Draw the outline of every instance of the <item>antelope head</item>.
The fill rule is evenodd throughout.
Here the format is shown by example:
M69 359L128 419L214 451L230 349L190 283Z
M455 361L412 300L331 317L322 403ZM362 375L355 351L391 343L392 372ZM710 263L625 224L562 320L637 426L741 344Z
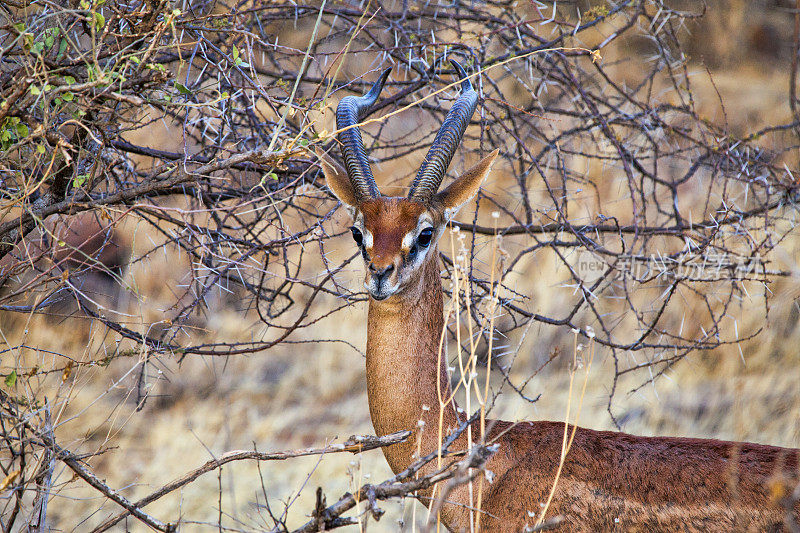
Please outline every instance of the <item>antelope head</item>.
M369 164L360 132L356 125L368 114L369 109L376 101L391 69L385 70L368 93L360 97L349 96L342 99L337 108L337 129L342 130L338 137L346 169L322 152L318 152L328 187L353 213L352 235L366 265L365 287L374 300L383 300L417 286L422 267L426 262L437 260L436 243L443 233L447 221L468 201L475 195L498 154L497 149L464 173L442 191L438 190L445 173L475 109L478 97L462 67L453 60L452 64L462 79L461 93L444 120L412 184L407 197L384 197L378 189Z

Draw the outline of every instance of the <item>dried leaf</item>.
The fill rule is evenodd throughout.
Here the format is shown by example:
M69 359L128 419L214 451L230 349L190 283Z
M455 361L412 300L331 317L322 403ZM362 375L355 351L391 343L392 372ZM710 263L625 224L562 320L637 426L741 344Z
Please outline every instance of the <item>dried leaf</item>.
M21 472L20 470L16 470L9 473L3 480L0 484L0 491L4 490L12 484L20 474Z
M62 374L62 382L65 382L70 378L74 364L72 361L69 361L65 367Z

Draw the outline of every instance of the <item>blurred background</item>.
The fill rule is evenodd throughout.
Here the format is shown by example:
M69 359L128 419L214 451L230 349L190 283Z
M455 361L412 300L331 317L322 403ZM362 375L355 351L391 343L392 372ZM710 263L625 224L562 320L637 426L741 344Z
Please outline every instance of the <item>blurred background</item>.
M383 68L393 67L384 93L361 128L379 186L385 194L403 195L458 90L448 58L464 64L482 98L444 184L496 147L502 154L480 195L455 218L461 239L448 232L439 243L446 299L458 299L461 312L448 323L448 357L478 357L480 380L491 357L492 418L564 420L572 370L587 381L577 424L632 433L744 440L789 447L800 447L800 240L796 228L800 172L800 103L797 92L799 4L788 0L696 2L645 0L615 2L277 2L67 0L52 2L17 0L0 6L3 32L0 42L0 376L0 514L4 530L90 531L124 510L62 459L66 453L109 487L133 502L229 450L279 451L323 445L373 431L366 402L364 354L367 301L360 258L349 234L349 215L326 188L312 148L319 147L339 158L333 110L343 96L366 92ZM148 504L143 511L184 531L290 531L309 520L321 486L330 505L346 492L392 476L380 450L273 461L229 463ZM408 497L380 503L386 514L371 531L411 531L426 519L425 509ZM452 291L453 263L461 248L471 290ZM457 328L466 338L470 321L475 331L475 349L455 343ZM127 517L110 529L147 531L139 519Z

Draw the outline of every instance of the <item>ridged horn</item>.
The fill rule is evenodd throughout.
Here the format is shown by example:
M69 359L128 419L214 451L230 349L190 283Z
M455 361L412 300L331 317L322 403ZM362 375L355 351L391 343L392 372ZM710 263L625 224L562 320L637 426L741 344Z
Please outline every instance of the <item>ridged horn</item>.
M451 60L453 66L462 80L461 93L449 111L428 152L412 184L409 194L409 198L428 202L438 189L443 179L445 173L462 138L466 128L477 106L478 96L464 70L460 64L455 61Z
M352 127L338 134L346 169L352 183L357 200L363 201L380 195L371 170L362 139L361 133L358 127ZM342 99L338 105L336 113L336 119L337 129L342 129L359 123L367 114L370 108L376 101L392 68L387 68L381 74L378 79L368 93L360 97L348 96Z

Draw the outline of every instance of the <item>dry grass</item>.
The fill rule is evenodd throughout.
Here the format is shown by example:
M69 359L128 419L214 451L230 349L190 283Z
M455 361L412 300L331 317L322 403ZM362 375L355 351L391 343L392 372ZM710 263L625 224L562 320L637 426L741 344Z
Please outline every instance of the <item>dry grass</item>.
M7 346L35 346L4 353L0 369L55 369L29 382L42 389L55 410L56 436L63 446L84 453L108 449L88 463L111 485L135 500L210 458L232 449L278 450L319 445L357 433L372 433L365 395L363 356L345 343L282 344L264 353L226 358L189 357L181 362L136 351L107 365L101 364L107 350L115 349L117 340L97 324L81 318L5 315L0 317L0 333ZM627 432L644 435L677 435L741 440L800 447L800 319L796 278L774 283L770 322L757 340L689 356L654 383L641 387L642 374L625 375L619 383L611 410ZM227 515L230 526L246 530L268 526L264 494L276 515L290 502L287 525L300 525L313 507L316 486L323 486L330 500L368 479L383 480L391 474L380 452L374 451L357 457L340 455L261 464L245 463L226 466L219 477L211 474L146 508L154 517L183 517L187 530L200 529L200 522L214 527L220 514ZM511 392L501 396L490 416L507 419L563 419L569 393L573 338L569 331L533 324L520 346L510 374L516 383L524 382L555 350L562 354L527 383L526 392L542 398L532 405ZM744 131L785 109L785 71L742 65L713 73L716 90L706 72L698 69L696 95L702 95L702 109L715 120L721 115L716 89L722 94L731 131ZM136 264L123 275L125 286L118 297L126 304L132 326L157 322L175 301L174 287L187 282L190 264L173 248ZM65 531L84 531L118 509L97 499L97 493L71 478L71 472L58 465L54 485L59 488L48 510L52 526ZM256 315L236 309L236 296L221 291L212 298L204 316L194 316L190 335L202 338L241 340L266 334ZM573 289L563 286L564 275L543 255L519 265L514 288L531 297L531 309L547 314ZM596 429L615 429L607 409L614 368L610 356L598 346L582 402L580 424ZM291 340L341 339L364 349L366 304L359 304L320 321L312 333L302 329ZM411 531L411 501L383 506L388 514L370 531ZM757 297L730 312L741 334L760 326L763 314ZM151 228L124 227L138 256L159 238ZM779 246L787 267L796 270L800 241L796 235ZM46 349L99 363L70 370L66 360L46 354ZM354 286L360 282L358 271L343 272L338 281ZM351 242L342 237L333 255L350 254ZM137 411L136 388L147 390L150 399ZM504 388L500 374L490 377L493 390ZM319 299L319 307L335 305L333 297ZM507 340L512 347L521 340L519 332ZM131 520L125 527L142 531L140 523ZM686 309L687 327L691 327L692 307ZM309 275L323 264L306 264Z
M331 438L372 432L366 403L362 356L342 344L303 344L278 348L264 354L226 359L188 359L180 365L165 359L152 360L148 380L152 396L140 413L130 395L140 357L118 360L110 366L75 371L61 386L62 395L72 397L56 433L63 444L87 453L109 445L111 449L90 463L114 487L126 487L125 494L135 500L213 456L232 449L278 450L323 444ZM764 333L760 341L743 346L744 362L736 353L711 353L689 357L664 378L632 395L617 395L613 408L625 430L636 434L697 436L747 440L789 446L800 444L800 396L797 389L800 356L795 348L800 338L795 302L779 296L774 303L775 317L786 317ZM219 479L211 473L181 492L147 507L154 516L181 516L188 520L216 522L219 508L251 527L266 526L253 502L263 502L262 481L274 509L295 498L297 489L304 486L289 515L288 523L298 525L313 506L315 486L322 486L333 497L353 488L347 472L380 480L391 474L378 451L355 457L339 455L262 464L260 473L252 463L225 467L220 480L225 490L221 503L218 498ZM560 357L555 364L529 382L527 391L543 395L533 407L512 394L504 394L491 416L509 419L563 419L569 386L568 357ZM35 316L28 325L28 344L97 359L104 339L89 323L74 318L61 323ZM104 517L103 511L90 515L99 505L96 494L78 483L68 484L50 505L51 519L64 530L82 530ZM614 429L606 410L611 364L600 348L587 385L580 424L598 429ZM543 346L534 325L512 371L521 381L547 352L557 347L565 354L571 353L569 332ZM365 336L363 310L357 308L321 323L314 336L345 339L360 347ZM211 336L235 338L251 335L261 325L243 320L240 313L221 307L208 315L205 327ZM157 299L172 264L165 261L151 265L146 279L137 279L135 271L127 274L150 299ZM397 520L413 506L409 501L404 506L386 505L388 513L372 530L397 531ZM2 332L13 346L23 339L19 322L5 318ZM72 473L60 469L56 485L67 481ZM560 288L550 288L554 301ZM142 527L137 523L128 523L134 531ZM46 355L38 363L43 367L48 364ZM622 391L636 383L621 383ZM501 387L495 375L492 387ZM62 380L57 374L49 385Z
M148 359L145 383L152 395L141 412L136 412L135 383L145 353L115 360L110 366L82 367L63 381L61 373L44 380L41 387L51 387L50 402L70 397L56 433L62 444L83 452L112 448L89 462L113 487L122 487L129 498L139 498L215 455L234 449L278 450L317 445L352 434L372 432L366 402L362 355L342 343L282 345L262 354L224 358L188 358L181 363L161 357ZM622 380L612 409L626 431L646 435L677 435L745 440L788 446L800 445L800 392L796 386L800 378L800 328L791 280L776 284L772 310L773 322L756 342L743 343L741 356L736 348L692 355L657 382L629 395L624 393L641 383L641 375ZM239 464L225 467L219 479L211 473L181 492L147 506L153 516L182 516L185 520L215 523L220 511L241 521L243 529L265 527L263 504L262 482L273 508L280 512L284 502L292 501L288 525L299 525L313 507L315 486L323 486L331 498L353 488L365 474L378 481L391 475L379 451L354 458L340 455L261 464ZM25 344L89 359L102 359L105 346L116 342L87 320L32 317L23 328L24 317L4 316L0 325L9 345ZM501 397L490 416L508 419L563 419L569 388L569 356L562 356L528 383L526 391L543 398L532 406L510 392ZM126 272L125 280L137 293L126 292L133 321L151 322L173 295L170 289L185 276L179 257L170 252ZM79 483L67 483L49 507L52 523L65 530L84 530L113 510L112 503L92 515L100 504L95 493ZM597 429L615 429L606 409L613 368L611 359L599 348L583 401L580 424ZM554 349L570 355L572 338L568 331L543 331L543 325L532 326L511 370L515 382L523 382ZM262 327L258 320L236 310L223 297L198 321L195 335L237 339L260 335ZM312 338L342 339L362 348L365 336L365 304L361 304L320 322ZM530 265L521 272L516 289L534 296L535 305L544 310L558 304L560 292L572 290L558 286L556 275L529 277L537 265ZM396 531L403 515L408 523L413 502L385 506L388 515L370 530ZM22 349L16 367L63 367L65 362ZM757 324L761 315L745 305L738 318L742 331ZM72 474L60 468L56 485L67 482ZM491 387L501 389L500 376L494 375ZM294 340L312 339L311 333L303 331ZM357 272L348 278L343 283L358 283ZM786 249L787 257L796 257L797 249ZM130 522L127 527L138 531L142 524ZM341 248L351 246L342 238Z

